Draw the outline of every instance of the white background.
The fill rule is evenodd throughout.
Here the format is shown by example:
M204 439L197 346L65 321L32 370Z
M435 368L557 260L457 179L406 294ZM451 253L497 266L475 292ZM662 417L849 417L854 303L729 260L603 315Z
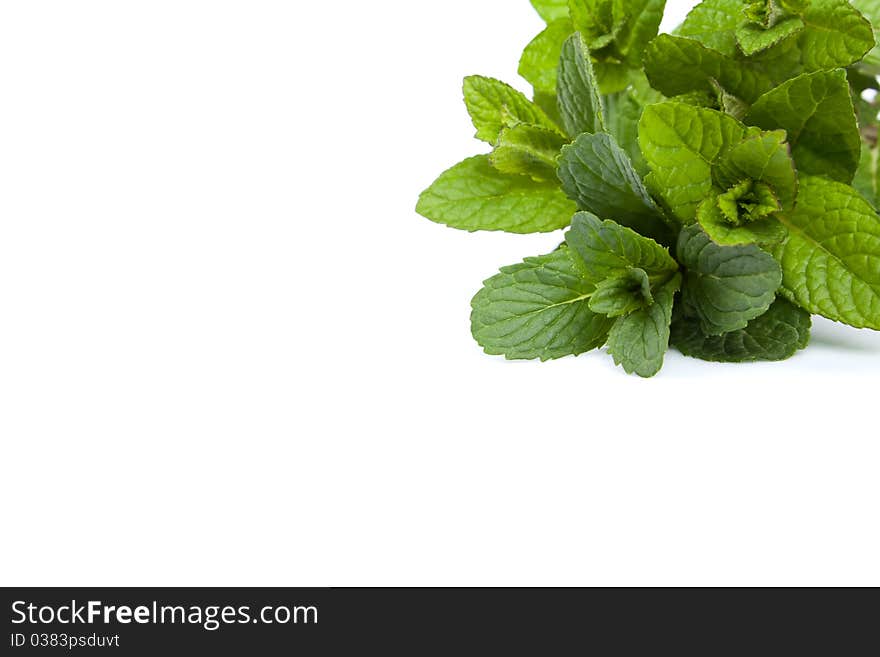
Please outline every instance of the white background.
M542 27L526 0L449 0L445 2L91 1L8 1L0 4L0 434L0 583L11 585L837 585L880 584L880 396L880 335L817 321L811 348L783 364L716 365L669 355L663 372L651 381L627 376L602 352L550 363L512 363L483 355L468 334L469 299L496 267L554 248L561 235L465 234L425 221L412 211L418 194L442 169L486 147L475 141L459 92L463 75L494 75L527 90L515 72L520 50ZM667 29L681 20L691 3L671 2Z

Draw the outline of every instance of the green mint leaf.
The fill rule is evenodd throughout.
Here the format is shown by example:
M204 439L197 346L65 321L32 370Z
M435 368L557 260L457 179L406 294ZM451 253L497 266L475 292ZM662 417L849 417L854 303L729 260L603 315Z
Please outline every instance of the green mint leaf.
M575 137L582 133L596 133L604 130L602 111L602 103L592 65L589 51L583 38L579 33L575 33L563 45L559 65L558 90L558 105L564 128L571 137Z
M533 86L536 91L553 97L555 103L559 63L562 46L574 31L570 18L566 18L552 22L525 47L520 60L518 70L519 74Z
M576 207L554 183L537 183L526 176L505 174L493 168L487 155L480 155L463 161L445 172L420 196L416 209L418 213L433 221L455 228L471 231L483 230L519 233L548 232L567 226Z
M765 94L755 102L746 118L747 123L767 129L781 128L787 131L794 159L800 172L827 176L838 181L848 183L852 180L858 165L861 141L853 104L845 71L839 70L802 74Z
M774 86L774 82L762 67L743 61L735 60L705 46L693 39L662 34L649 43L645 56L645 72L653 87L670 97L697 91L716 93L719 86L729 94L750 103Z
M749 322L745 328L729 332L719 336L709 336L702 331L700 322L697 318L680 316L673 319L670 342L674 347L687 356L709 361L724 362L780 361L791 357L799 350L807 346L810 337L811 319L809 314L779 296L764 314Z
M738 53L735 33L736 29L743 23L744 17L742 0L704 0L690 11L684 22L677 31L678 35L695 39L704 45L729 57L735 57Z
M613 4L612 0L569 0L569 12L575 29L581 33L590 48L599 49L608 45L614 38L614 27Z
M859 68L869 75L874 76L880 74L880 1L876 0L850 0L850 4L854 7L871 22L874 29L875 41L875 45L859 64Z
M712 168L715 163L735 144L740 143L746 129L735 119L718 111L670 102L652 105L645 108L639 124L639 141L643 155L652 171L651 180L654 188L677 218L686 224L694 221L697 207L713 190Z
M796 193L796 174L784 131L762 132L755 128L747 128L728 115L709 109L678 103L662 103L646 108L640 124L640 140L644 154L653 172L650 181L671 211L685 224L698 221L714 242L721 245L762 244L777 242L785 237L785 228L775 220L775 212L792 207Z
M790 17L780 22L768 29L752 24L747 24L737 28L735 34L737 43L744 54L750 56L770 48L778 43L799 33L804 30L804 23L800 18Z
M502 130L493 152L489 156L491 164L502 173L527 175L538 181L550 181L556 179L556 159L566 140L555 131L532 125L521 124Z
M595 283L625 272L634 267L644 269L652 280L667 281L678 269L678 265L666 249L654 241L610 220L603 221L589 212L578 212L572 219L571 229L566 233L566 243L574 255L581 259L586 276Z
M786 237L786 229L775 219L775 214L782 209L790 209L794 203L797 185L796 172L788 149L785 131L761 132L752 128L747 131L748 136L725 153L711 169L717 189L721 191L702 202L697 211L697 220L712 240L719 245L770 244L778 242Z
M797 176L784 131L758 132L750 131L749 136L721 156L713 171L716 184L722 189L728 189L745 179L768 184L783 209L790 209L794 203L797 187Z
M578 266L569 256L568 249L564 248L547 255L527 259L520 264L502 268L500 273L487 280L472 301L472 335L488 354L505 356L509 359L553 359L586 352L603 345L612 321L589 310L589 299L595 288L593 283L585 280Z
M665 354L668 348L670 336L670 327L674 296L681 281L680 275L676 274L673 279L663 285L655 292L653 304L618 318L608 334L607 347L616 364L622 366L627 373L647 378L655 375L662 367Z
M746 179L739 182L717 197L717 206L726 220L735 225L743 225L762 220L781 210L781 205L773 190L768 184Z
M660 242L670 243L671 233L627 156L609 134L584 134L577 138L571 145L564 147L558 161L558 175L564 191L579 207L601 217L612 219Z
M568 0L530 0L533 6L544 21L550 23L559 19L567 18L569 14L568 4Z
M876 45L872 25L854 8L845 0L813 0L803 13L802 19L806 27L799 39L803 65L808 72L847 66L858 61Z
M729 58L737 59L744 70L758 64L776 85L799 71L811 72L848 66L860 60L876 43L869 23L845 0L816 0L810 3L781 3L785 9L771 25L764 23L759 25L746 19L743 3L738 0L705 0L692 10L677 32L678 36L691 38ZM748 100L743 94L727 89L732 93ZM740 59L744 53L749 60ZM869 4L875 0L861 0Z
M725 212L723 195L707 198L697 209L697 221L712 241L719 245L726 246L732 246L750 244L757 244L764 245L777 243L785 238L787 234L785 227L775 218L775 214L760 217L753 221L738 223L731 221L729 212ZM775 213L779 208L778 201L771 206L763 208L770 213ZM771 191L771 198L775 201Z
M637 68L641 67L643 55L648 43L657 35L667 0L614 0L613 6L614 22L619 26L615 39L616 47L624 57L626 62L630 67Z
M752 320L766 312L775 297L782 280L782 273L779 265L772 256L754 245L740 246L721 246L714 243L699 226L689 226L681 231L677 247L677 258L686 271L682 288L682 299L687 309L699 318L703 332L709 335L718 335L743 328Z
M502 130L520 123L530 124L557 131L558 129L546 113L524 95L505 83L495 79L481 76L470 76L464 79L463 90L465 102L473 123L477 130L476 137L493 144L497 141Z
M571 30L580 33L593 58L594 78L602 95L622 92L639 77L642 56L648 43L657 33L662 16L665 0L570 0Z
M593 311L611 318L615 318L649 306L654 302L649 275L641 268L630 268L624 272L608 278L598 284L590 299L589 305Z
M789 297L806 310L860 328L880 329L880 218L869 203L850 186L817 177L801 176L799 183L798 201L793 211L779 214L779 220L788 228L788 237L772 251L781 264L783 273L783 289Z

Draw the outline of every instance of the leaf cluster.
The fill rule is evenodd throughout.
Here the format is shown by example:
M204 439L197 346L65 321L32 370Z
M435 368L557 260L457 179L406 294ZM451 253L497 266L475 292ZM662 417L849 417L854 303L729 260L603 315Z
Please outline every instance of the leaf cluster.
M432 220L458 229L536 233L568 228L560 248L499 270L472 299L472 334L487 353L519 359L552 359L605 347L626 372L648 377L658 373L670 344L688 356L719 362L784 360L808 345L813 313L858 328L880 329L880 173L878 151L880 48L871 20L880 21L879 0L703 0L672 34L657 34L666 0L531 0L547 26L524 50L518 71L533 87L531 98L499 80L475 75L464 79L464 99L478 138L490 144L492 152L467 159L444 172L420 197L416 211Z

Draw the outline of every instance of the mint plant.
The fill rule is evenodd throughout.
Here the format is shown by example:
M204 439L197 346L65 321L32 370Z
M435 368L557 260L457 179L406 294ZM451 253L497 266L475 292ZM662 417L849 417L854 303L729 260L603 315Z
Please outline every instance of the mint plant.
M659 372L670 344L687 356L718 362L782 361L808 345L813 313L857 328L880 329L880 171L878 151L880 48L870 19L880 21L880 0L704 0L673 33L657 35L666 0L531 0L547 26L523 51L518 72L534 87L531 99L501 81L475 75L464 80L464 99L479 138L492 146L491 153L468 158L445 172L418 198L417 211L429 219L457 229L537 233L567 228L563 243L555 250L500 269L472 299L472 335L487 353L514 359L554 359L605 347L624 370L647 378Z

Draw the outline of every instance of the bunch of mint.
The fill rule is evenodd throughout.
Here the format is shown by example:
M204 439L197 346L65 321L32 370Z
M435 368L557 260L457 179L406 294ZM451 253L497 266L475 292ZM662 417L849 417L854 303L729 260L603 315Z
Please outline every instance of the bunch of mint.
M547 26L524 50L518 71L535 88L532 100L499 80L476 76L464 80L464 99L480 139L492 145L492 153L469 158L447 170L420 196L416 210L431 220L469 231L548 232L568 227L563 244L556 250L501 269L472 299L472 334L486 352L514 359L552 359L605 346L625 371L647 377L657 374L670 344L686 355L712 361L784 360L809 343L812 313L859 328L880 329L880 199L877 146L880 51L868 16L880 19L880 0L707 0L695 7L674 34L657 34L666 0L531 0Z

